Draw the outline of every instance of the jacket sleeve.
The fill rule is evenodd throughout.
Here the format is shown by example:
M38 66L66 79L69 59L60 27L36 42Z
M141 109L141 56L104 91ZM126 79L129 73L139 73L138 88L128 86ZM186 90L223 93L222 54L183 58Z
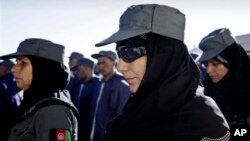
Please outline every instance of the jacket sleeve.
M113 108L113 116L116 116L121 114L125 104L126 104L127 101L130 96L131 93L130 93L128 85L123 82L124 80L120 81L119 81L115 87L113 87L113 89L111 93L110 100L110 106L112 110Z
M73 113L68 107L61 105L52 105L40 109L34 116L34 119L31 126L33 126L35 133L34 133L37 137L37 141L56 141L58 137L65 138L66 138L70 141L76 141L77 139L77 120ZM60 134L61 132L63 136L59 136Z

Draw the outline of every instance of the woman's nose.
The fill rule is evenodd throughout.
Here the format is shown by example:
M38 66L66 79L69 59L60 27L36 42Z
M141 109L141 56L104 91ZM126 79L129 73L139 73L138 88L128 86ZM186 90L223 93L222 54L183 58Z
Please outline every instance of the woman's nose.
M207 67L207 72L208 74L212 72L213 70L213 66L210 64L208 64Z
M11 69L11 71L13 74L18 73L19 70L20 72L20 64L15 64Z
M122 73L123 72L128 70L128 63L124 61L124 60L120 58L118 62L117 67L118 71Z
M16 64L11 68L11 72L14 73L16 72Z

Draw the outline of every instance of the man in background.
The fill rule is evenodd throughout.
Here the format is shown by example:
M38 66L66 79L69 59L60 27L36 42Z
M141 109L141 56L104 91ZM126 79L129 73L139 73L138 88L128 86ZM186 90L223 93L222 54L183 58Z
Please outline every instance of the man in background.
M100 82L99 78L95 77L93 73L94 73L94 63L92 60L85 58L80 58L77 62L77 64L71 69L74 71L81 82L81 87L79 99L77 106L78 109L80 114L79 127L78 133L79 137L78 140L81 141L89 141L90 139L90 135L93 118L95 104L99 93L100 86Z
M68 90L71 96L71 99L74 105L77 107L78 99L79 101L79 96L80 92L81 84L80 80L76 77L76 75L74 71L72 71L71 74L69 83L66 89ZM71 71L73 69L71 68L77 64L77 60L84 57L84 55L78 52L72 52L69 58L69 62L68 64Z
M20 104L23 96L22 97L22 93L20 90L16 85L13 75L11 72L11 68L15 65L14 64L12 61L8 60L3 60L5 61L0 62L0 116L0 133L4 133L5 127L7 122L11 117L12 116L14 111ZM1 141L1 136L0 139Z
M98 63L97 62L98 66L100 72L102 76L102 81L98 97L97 98L96 103L93 120L91 135L90 137L91 141L102 141L104 136L105 128L106 130L107 123L117 116L121 114L124 106L130 96L130 93L128 85L123 76L120 75L115 72L116 60L117 58L115 52L111 51L100 51L99 53L95 54L92 55L93 58L97 59Z

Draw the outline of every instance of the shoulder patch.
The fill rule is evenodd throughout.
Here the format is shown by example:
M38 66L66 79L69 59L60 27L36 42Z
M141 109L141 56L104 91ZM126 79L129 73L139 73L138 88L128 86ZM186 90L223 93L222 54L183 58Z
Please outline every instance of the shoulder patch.
M70 130L66 129L54 128L56 129L50 129L49 137L49 141L71 141L71 139Z

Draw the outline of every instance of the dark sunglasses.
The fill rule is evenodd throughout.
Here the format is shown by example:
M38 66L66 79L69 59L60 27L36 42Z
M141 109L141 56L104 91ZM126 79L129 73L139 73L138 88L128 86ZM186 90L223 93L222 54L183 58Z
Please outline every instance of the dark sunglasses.
M145 47L141 46L139 47L119 47L115 50L117 50L118 57L124 60L124 61L129 63L132 62L137 59L141 57L146 55L146 51Z

